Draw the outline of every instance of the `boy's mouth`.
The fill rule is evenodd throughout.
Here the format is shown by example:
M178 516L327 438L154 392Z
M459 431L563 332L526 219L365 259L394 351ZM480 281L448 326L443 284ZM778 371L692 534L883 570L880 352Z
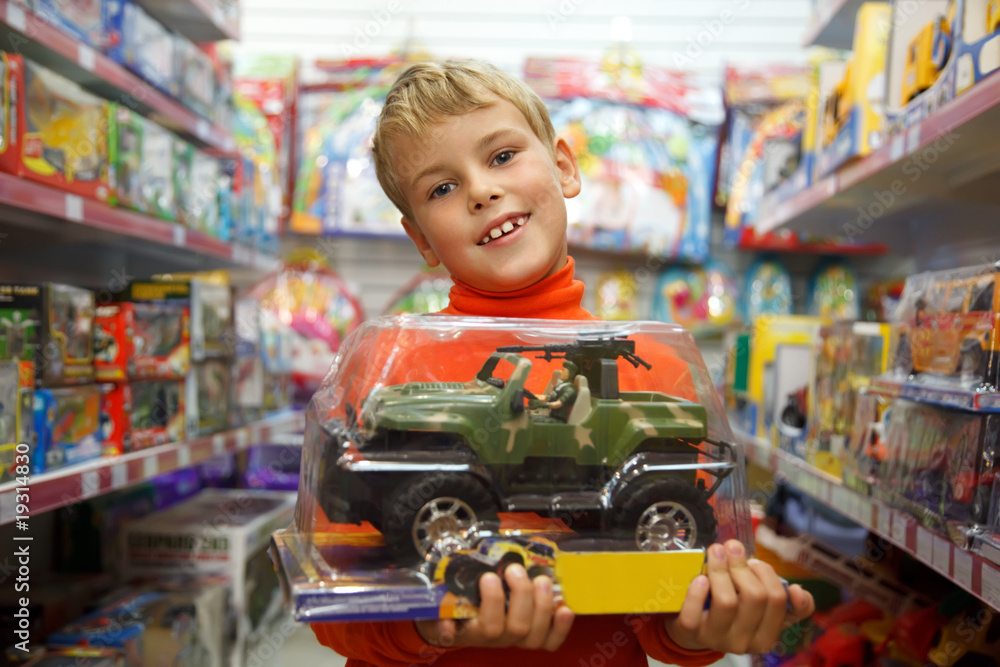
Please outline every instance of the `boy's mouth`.
M530 216L530 214L517 214L509 217L501 223L491 228L484 237L477 245L482 246L487 244L492 241L503 237L525 224Z

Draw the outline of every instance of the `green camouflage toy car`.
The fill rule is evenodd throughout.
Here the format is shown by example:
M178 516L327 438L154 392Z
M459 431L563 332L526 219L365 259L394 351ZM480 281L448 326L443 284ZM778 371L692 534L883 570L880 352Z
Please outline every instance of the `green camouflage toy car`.
M351 405L345 406L346 419L327 423L318 499L329 520L341 523L368 521L381 532L396 564L409 565L470 546L465 535L475 526L498 526L497 512L532 512L562 518L573 530L592 530L594 535L632 540L639 550L658 551L703 547L715 541L718 523L709 500L737 464L731 444L709 440L706 407L667 394L648 391L619 392L617 359L650 369L650 365L635 355L635 341L626 337L603 337L555 344L496 348L469 383L418 382L375 389L366 397L360 417ZM525 385L533 363L527 352L549 361L562 358L566 372L547 398L534 395Z

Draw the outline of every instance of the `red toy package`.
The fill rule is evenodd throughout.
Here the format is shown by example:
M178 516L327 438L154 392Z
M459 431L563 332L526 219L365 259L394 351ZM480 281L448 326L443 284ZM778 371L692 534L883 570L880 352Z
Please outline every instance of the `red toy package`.
M181 378L186 376L190 367L190 286L189 282L137 281L130 284L129 295L134 307L134 342L135 368L131 376L136 379L159 378Z
M108 381L121 382L134 374L134 351L135 317L133 303L115 303L100 306L96 309L95 324L95 357L96 377L98 381Z
M115 456L132 450L131 441L132 386L127 383L106 383L101 386L101 397L100 420L105 456Z

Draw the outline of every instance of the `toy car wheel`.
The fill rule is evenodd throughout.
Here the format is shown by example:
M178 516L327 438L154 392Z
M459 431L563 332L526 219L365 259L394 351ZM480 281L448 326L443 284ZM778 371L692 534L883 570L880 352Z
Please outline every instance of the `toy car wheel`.
M610 523L621 538L633 538L638 548L643 551L668 551L704 547L714 542L717 531L717 521L706 494L703 490L682 480L673 478L660 478L643 482L639 480L637 489L623 492L622 497L614 502Z
M435 552L443 554L468 546L466 537L470 530L478 525L497 522L497 504L490 492L475 476L459 473L439 473L439 474L408 477L387 495L382 507L382 530L388 550L396 562L401 565L415 564Z
M454 595L467 598L477 608L481 602L479 590L479 580L485 574L492 571L490 567L484 563L457 553L449 562L445 569L444 577L446 589Z

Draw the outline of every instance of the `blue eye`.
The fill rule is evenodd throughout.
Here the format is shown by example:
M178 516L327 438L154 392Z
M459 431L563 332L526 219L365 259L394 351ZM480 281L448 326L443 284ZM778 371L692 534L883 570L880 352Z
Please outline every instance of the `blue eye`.
M438 186L433 189L431 193L431 198L439 198L444 196L451 192L454 187L454 184L446 183Z
M509 162L513 159L514 152L509 150L505 150L500 153L494 158L493 163L497 165L503 165Z

